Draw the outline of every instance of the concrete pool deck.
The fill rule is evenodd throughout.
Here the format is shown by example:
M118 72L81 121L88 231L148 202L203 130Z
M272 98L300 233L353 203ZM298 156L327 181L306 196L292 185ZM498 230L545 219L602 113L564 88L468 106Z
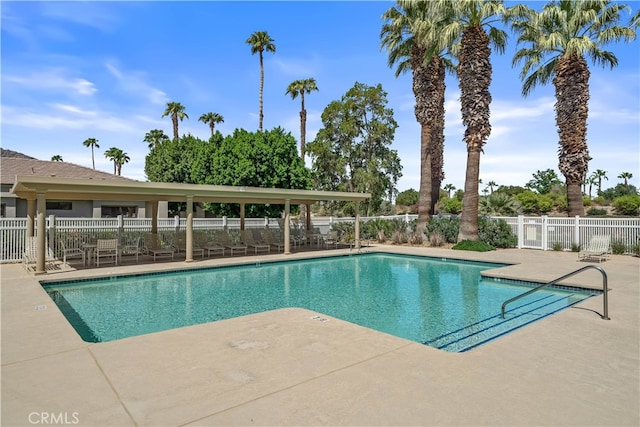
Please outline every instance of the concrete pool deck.
M349 253L349 249L307 253L211 259L191 263L173 262L63 271L36 277L25 272L21 265L1 265L2 331L1 426L57 425L108 426L255 425L614 425L640 426L640 258L616 255L600 265L609 276L609 320L601 320L603 300L601 295L465 353L448 353L303 309L284 309L104 343L83 342L39 284L39 280L56 280L188 268L282 259L287 260ZM483 253L381 245L366 250L517 264L490 272L497 277L549 281L591 263L577 262L577 254L513 249ZM601 273L591 269L563 283L601 287Z

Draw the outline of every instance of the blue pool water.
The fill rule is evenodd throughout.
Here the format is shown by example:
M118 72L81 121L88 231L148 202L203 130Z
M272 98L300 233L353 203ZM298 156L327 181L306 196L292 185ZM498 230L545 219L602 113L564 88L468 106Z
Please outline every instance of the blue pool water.
M357 324L448 351L459 352L468 350L590 297L592 293L575 289L548 288L508 305L505 320L500 315L501 303L530 289L527 285L484 279L479 272L502 265L385 254L363 254L310 260L266 263L256 265L213 268L167 273L114 277L97 280L44 284L45 289L85 341L102 342L174 328L226 319L286 307L302 307Z

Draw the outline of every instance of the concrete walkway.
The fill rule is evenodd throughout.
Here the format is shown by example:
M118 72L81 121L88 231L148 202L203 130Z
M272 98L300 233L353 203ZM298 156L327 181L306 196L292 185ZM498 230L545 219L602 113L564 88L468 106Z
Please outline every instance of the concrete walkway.
M1 266L2 327L1 426L57 425L108 426L253 425L593 425L640 426L640 258L617 256L601 264L609 278L609 321L601 319L603 296L596 297L465 353L449 353L322 315L329 321L318 322L313 311L291 308L98 344L83 342L37 281L141 272L326 255L347 254L347 249L290 255L265 255L241 258L126 266L62 272L36 277L25 272L19 264ZM383 246L365 249L440 257L503 262L516 264L489 272L492 276L548 281L587 264L577 261L577 254L526 250L504 250L481 254L438 249ZM601 275L592 269L566 283L601 287Z

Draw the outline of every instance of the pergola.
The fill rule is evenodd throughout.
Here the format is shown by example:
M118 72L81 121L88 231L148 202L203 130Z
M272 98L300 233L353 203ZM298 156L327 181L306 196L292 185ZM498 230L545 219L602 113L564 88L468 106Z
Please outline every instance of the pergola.
M321 191L269 188L245 187L191 184L104 180L33 176L16 176L15 182L11 190L16 196L27 200L27 232L29 236L34 236L34 219L37 214L37 251L36 274L45 274L45 220L47 200L92 200L143 201L152 203L152 232L157 232L157 214L159 201L186 202L186 262L193 262L192 244L193 240L193 202L236 203L240 205L241 221L241 228L244 228L244 209L246 204L281 204L285 206L284 233L285 254L290 254L290 206L302 204L308 205L320 201L354 201L356 211L355 232L355 244L359 246L359 204L372 196L368 193ZM310 209L307 209L306 225L308 230L311 224Z

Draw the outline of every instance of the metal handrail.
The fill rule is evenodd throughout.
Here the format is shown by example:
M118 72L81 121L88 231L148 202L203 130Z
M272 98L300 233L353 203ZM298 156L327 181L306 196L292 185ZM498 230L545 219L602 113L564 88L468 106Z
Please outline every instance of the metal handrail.
M596 269L603 275L603 306L604 304L602 319L607 320L611 320L608 316L608 280L606 272L600 267L592 265L588 265L579 269L530 290L524 293L505 301L502 305L501 310L502 318L505 318L505 309L508 304L523 297L527 296L543 288L554 285L560 281L577 274L588 269Z

